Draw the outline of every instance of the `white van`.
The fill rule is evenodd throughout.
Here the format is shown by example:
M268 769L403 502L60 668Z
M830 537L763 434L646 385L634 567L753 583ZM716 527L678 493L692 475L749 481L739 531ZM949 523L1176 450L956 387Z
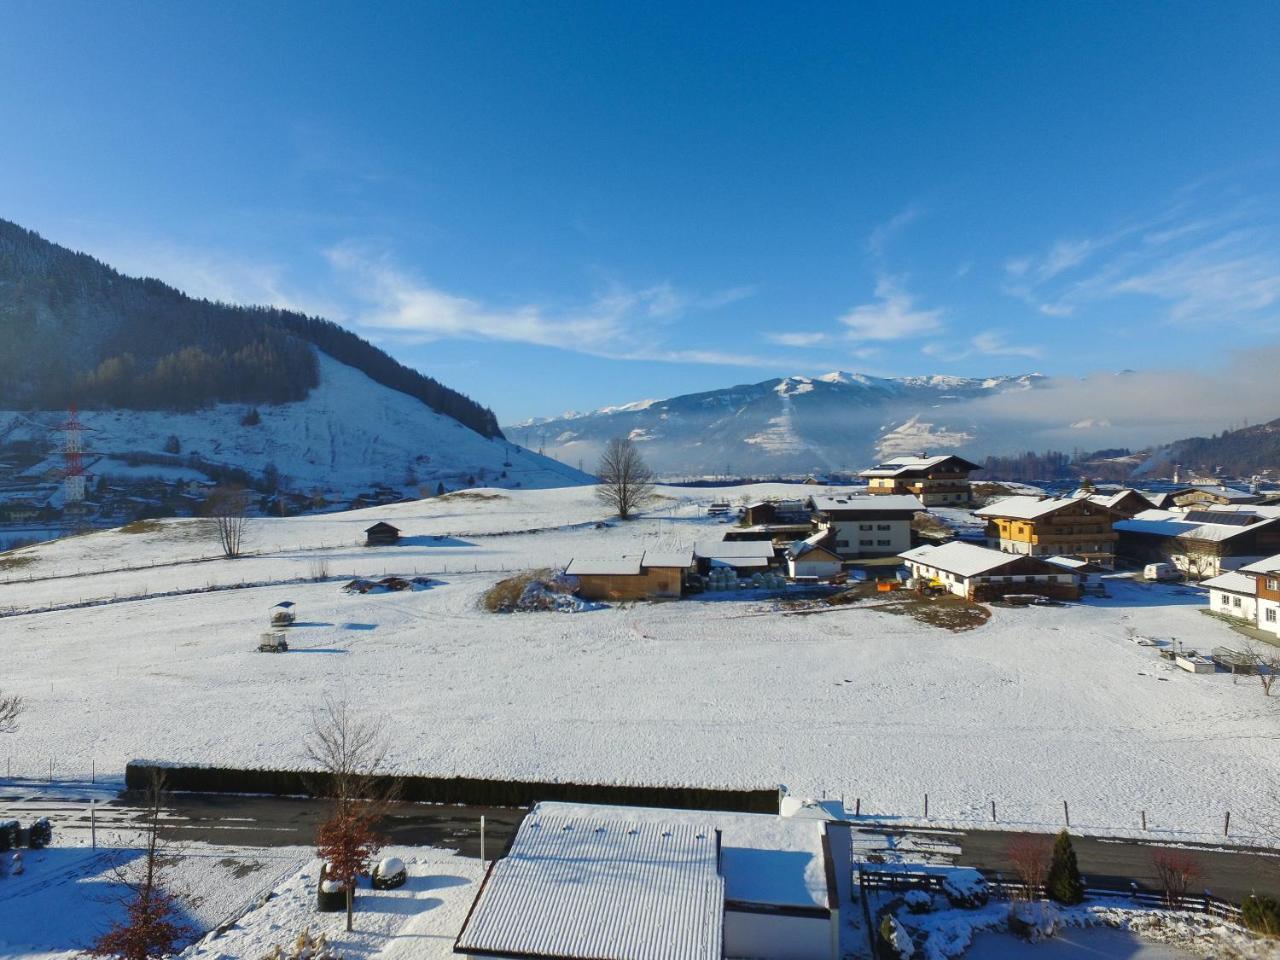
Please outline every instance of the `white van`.
M1182 574L1173 564L1166 562L1148 563L1144 568L1144 579L1151 581L1174 581L1182 578Z

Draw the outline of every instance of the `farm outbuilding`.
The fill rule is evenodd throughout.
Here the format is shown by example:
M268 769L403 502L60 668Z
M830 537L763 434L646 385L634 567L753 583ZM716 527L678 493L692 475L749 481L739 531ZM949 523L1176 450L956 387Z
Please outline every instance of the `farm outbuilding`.
M1256 590L1256 582L1253 577L1234 571L1229 571L1204 581L1201 585L1209 589L1210 607L1211 612L1240 619L1251 624L1256 623L1258 608Z
M647 551L641 554L608 558L574 558L564 572L578 580L578 595L586 599L619 601L647 599L676 599L683 595L684 576L693 566L692 551Z
M838 576L843 571L843 565L840 557L829 545L832 538L829 531L821 531L806 538L793 542L786 551L787 573L790 578L814 578L825 580Z
M379 521L364 531L366 535L365 546L373 546L394 545L398 543L400 538L400 530L396 527L387 522Z
M1043 559L1022 555L1015 555L984 547L954 541L940 545L924 545L900 555L914 577L930 583L939 584L947 591L970 600L983 601L998 599L1008 594L1031 594L1059 600L1077 600L1080 595L1079 576L1072 571Z

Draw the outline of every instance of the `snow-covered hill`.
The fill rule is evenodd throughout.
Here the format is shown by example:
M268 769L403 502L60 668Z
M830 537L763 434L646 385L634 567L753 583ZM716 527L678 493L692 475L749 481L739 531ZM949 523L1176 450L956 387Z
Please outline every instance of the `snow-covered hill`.
M729 474L741 476L855 471L893 454L943 449L976 455L1003 450L1011 440L1007 424L973 416L970 402L1005 392L1034 389L1044 379L1037 374L975 379L946 376L909 377L889 379L839 371L816 377L794 376L708 392L606 407L591 413L532 420L504 428L507 435L567 462L594 463L607 439L627 435L642 445L648 463L663 476Z
M378 485L416 495L421 488L474 486L543 488L587 483L592 479L574 469L502 439L488 439L408 395L381 385L317 350L321 382L304 401L255 407L261 420L253 426L242 423L250 408L242 404L225 404L190 412L115 410L81 410L86 466L92 477L126 478L204 479L199 470L158 461L191 458L260 475L274 466L285 489L308 491L318 489L345 500ZM0 443L27 440L49 443L50 458L24 472L33 478L54 474L61 466L57 429L65 413L30 414L0 411ZM176 459L171 438L178 438Z

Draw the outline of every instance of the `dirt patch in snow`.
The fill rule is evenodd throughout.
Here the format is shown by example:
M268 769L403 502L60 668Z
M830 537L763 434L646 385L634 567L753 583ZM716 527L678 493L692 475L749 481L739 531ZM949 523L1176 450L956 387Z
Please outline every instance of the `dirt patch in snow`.
M121 533L130 534L136 534L157 533L163 530L165 526L161 521L153 519L141 519L130 522L119 528Z
M503 613L515 610L521 597L531 582L552 577L554 572L548 568L525 571L512 577L500 581L486 591L481 600L482 607L492 613Z
M441 501L494 501L511 499L505 495L494 493L485 493L470 491L458 491L450 493L442 494L437 499Z
M9 555L0 555L0 570L12 570L21 568L29 565L35 562L36 558L30 555L14 554Z
M954 596L930 598L907 596L882 604L877 604L867 608L885 613L909 616L922 623L956 632L971 630L984 625L990 619L990 610L985 606Z

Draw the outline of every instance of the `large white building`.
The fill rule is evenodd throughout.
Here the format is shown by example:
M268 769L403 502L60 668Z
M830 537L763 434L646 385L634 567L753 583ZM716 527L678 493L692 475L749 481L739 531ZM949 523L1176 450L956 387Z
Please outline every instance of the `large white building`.
M820 530L830 530L833 535L830 545L843 560L867 557L895 556L910 548L912 543L911 526L915 514L925 508L918 498L908 495L857 495L853 496L814 496L810 502Z

